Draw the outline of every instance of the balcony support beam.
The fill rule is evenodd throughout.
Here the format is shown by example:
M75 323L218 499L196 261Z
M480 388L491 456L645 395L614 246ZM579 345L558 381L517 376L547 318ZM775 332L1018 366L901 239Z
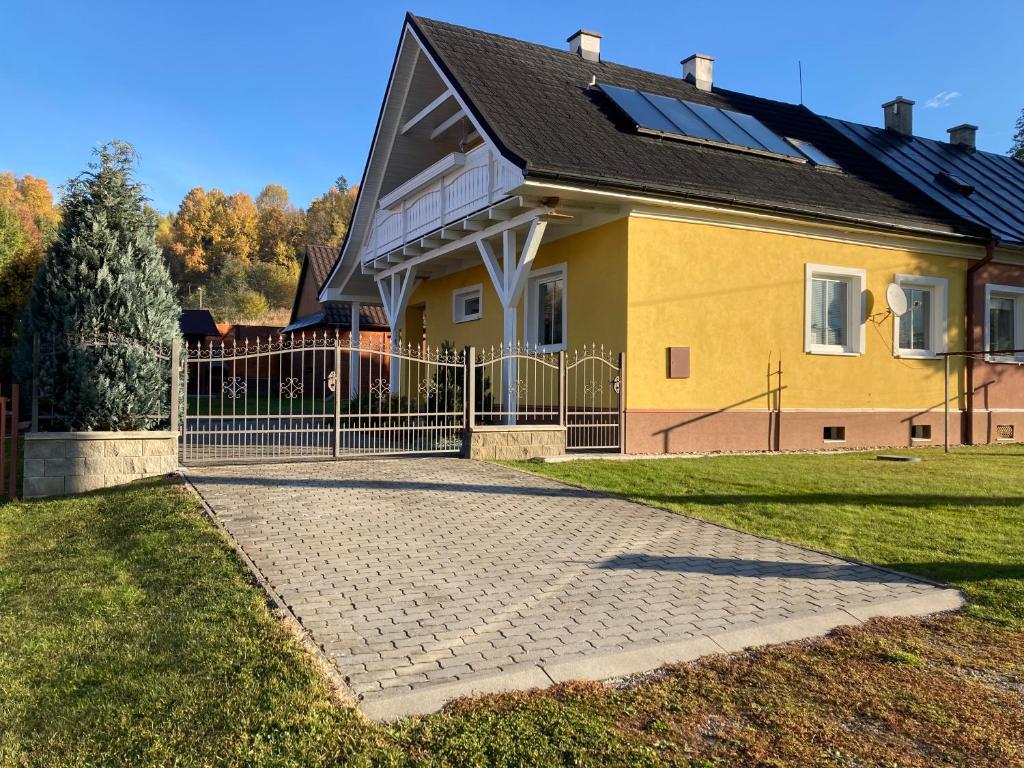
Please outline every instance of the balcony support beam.
M401 370L399 355L401 351L400 328L417 275L417 266L404 266L401 271L393 272L386 277L379 276L375 278L379 290L391 333L390 351L391 353L389 382L392 395L398 395Z
M500 259L491 243L485 237L477 240L478 249L503 308L503 348L508 356L503 362L500 392L505 403L508 423L515 424L517 407L517 361L513 355L522 346L517 341L517 309L524 292L531 269L548 223L544 217L533 217L521 251L517 246L516 230L511 227L501 230L502 250Z
M454 95L451 90L447 89L406 122L401 129L401 134L405 134L429 116ZM432 140L435 137L431 136Z

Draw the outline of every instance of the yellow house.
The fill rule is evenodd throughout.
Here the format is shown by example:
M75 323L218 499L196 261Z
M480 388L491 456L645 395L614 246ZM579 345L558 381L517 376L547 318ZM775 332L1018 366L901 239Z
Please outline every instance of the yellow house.
M522 347L570 372L582 349L596 345L606 366L592 365L561 397L572 406L600 392L600 408L614 444L584 445L642 453L720 450L775 450L925 444L960 439L964 367L954 357L946 379L944 352L963 348L967 268L985 255L988 231L941 208L805 108L728 91L715 84L710 56L689 56L678 78L609 63L601 57L601 35L581 30L560 50L411 16L406 19L348 238L320 294L320 301L382 301L391 327L408 344L485 350ZM522 388L522 366L493 375L494 380ZM952 415L944 425L947 384Z

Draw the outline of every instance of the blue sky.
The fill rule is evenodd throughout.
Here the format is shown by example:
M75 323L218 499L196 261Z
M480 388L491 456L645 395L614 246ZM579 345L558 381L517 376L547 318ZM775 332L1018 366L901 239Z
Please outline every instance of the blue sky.
M979 147L1005 153L1024 100L1023 3L1019 0L862 2L574 2L458 3L423 0L412 6L384 1L248 2L63 2L0 0L0 170L43 176L55 186L83 168L94 145L114 137L133 141L140 155L139 174L157 208L172 211L193 185L256 193L269 181L284 184L303 207L342 174L355 183L361 174L405 11L559 47L580 26L602 32L605 59L671 74L679 73L679 60L695 51L715 56L715 84L771 98L798 102L797 60L803 63L805 104L819 112L873 124L881 122L880 103L900 94L916 100L915 133L942 139L946 128L968 121L979 125Z

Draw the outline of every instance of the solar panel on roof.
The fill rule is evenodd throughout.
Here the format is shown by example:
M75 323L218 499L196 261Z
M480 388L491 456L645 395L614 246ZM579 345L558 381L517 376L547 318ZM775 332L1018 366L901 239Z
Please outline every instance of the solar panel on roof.
M752 116L671 97L600 83L600 88L635 125L638 131L730 146L756 152L782 156L805 161L808 157L798 151Z
M809 142L789 137L786 139L816 165L839 169L840 165L815 146Z

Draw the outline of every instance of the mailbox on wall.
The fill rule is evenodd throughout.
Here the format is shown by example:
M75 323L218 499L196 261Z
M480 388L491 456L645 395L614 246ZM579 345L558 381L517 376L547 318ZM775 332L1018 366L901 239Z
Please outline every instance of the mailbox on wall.
M690 347L668 347L668 374L669 378L690 378Z

